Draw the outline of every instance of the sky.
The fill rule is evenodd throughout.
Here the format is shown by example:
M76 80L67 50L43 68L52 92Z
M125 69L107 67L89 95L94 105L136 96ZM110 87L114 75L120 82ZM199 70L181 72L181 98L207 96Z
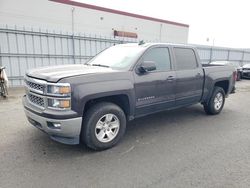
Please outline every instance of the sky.
M184 23L189 25L189 34L188 43L195 44L211 45L238 48L250 48L250 1L246 0L180 0L125 0L74 0L80 2L128 12L177 22Z

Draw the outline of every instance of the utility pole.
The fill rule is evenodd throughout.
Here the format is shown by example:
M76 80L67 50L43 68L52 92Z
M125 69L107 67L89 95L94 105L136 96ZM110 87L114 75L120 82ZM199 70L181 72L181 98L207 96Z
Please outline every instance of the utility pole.
M74 13L75 9L73 6L71 9L71 19L72 29L71 27L72 31L72 36L74 33Z
M160 43L162 40L162 22L160 25L160 30L159 37Z

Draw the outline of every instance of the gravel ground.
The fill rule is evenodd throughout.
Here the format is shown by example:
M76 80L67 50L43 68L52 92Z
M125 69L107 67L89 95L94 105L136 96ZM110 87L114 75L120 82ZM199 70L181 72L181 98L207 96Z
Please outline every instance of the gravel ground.
M250 102L250 80L237 81L237 93L230 96L226 101L224 109L220 115L214 116L206 116L201 105L197 105L177 110L164 112L135 120L129 123L125 137L117 146L109 150L101 152L94 152L81 145L73 146L64 145L53 141L45 134L28 124L21 103L23 89L12 89L8 100L0 99L0 187L39 187L117 187L212 187L223 187L227 188L234 187L250 187L250 112L249 108Z

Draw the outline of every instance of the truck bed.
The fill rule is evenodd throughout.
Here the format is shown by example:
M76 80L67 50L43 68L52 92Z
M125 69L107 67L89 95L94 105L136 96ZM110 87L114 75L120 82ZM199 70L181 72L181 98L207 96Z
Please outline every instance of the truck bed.
M229 86L231 86L226 94L226 96L230 93L233 88L232 88L235 84L234 76L233 74L235 70L234 67L231 66L217 65L203 64L202 67L203 67L204 75L204 83L203 100L205 101L208 99L212 91L212 87L214 86L214 83L218 82L221 80L229 80Z

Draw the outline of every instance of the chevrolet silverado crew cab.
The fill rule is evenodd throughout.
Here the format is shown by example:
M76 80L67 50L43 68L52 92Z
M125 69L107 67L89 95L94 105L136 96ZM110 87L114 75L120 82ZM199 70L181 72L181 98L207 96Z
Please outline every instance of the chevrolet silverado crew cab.
M185 45L146 43L144 44L124 44L113 46L103 51L86 63L85 64L63 65L59 66L38 68L27 72L25 76L26 95L23 98L24 109L29 122L36 127L49 135L51 139L67 144L79 144L81 141L94 150L100 150L107 149L115 145L121 139L125 132L127 121L150 114L158 112L187 106L199 103L203 105L206 113L212 115L219 114L224 106L225 98L230 94L234 87L236 75L233 67L227 66L206 65L202 66L199 57L195 48L191 46Z

